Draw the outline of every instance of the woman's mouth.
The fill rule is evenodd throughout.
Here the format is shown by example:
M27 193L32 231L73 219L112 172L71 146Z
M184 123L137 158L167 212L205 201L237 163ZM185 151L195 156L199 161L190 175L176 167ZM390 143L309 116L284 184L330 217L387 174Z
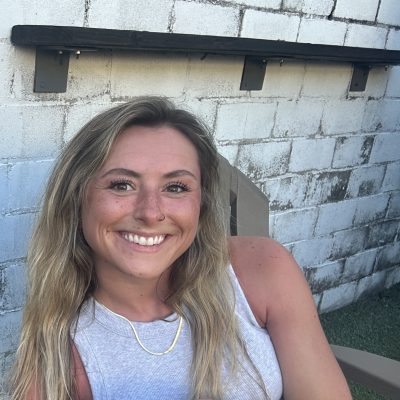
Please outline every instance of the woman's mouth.
M164 240L166 235L144 236L127 232L122 232L121 235L123 238L129 242L141 245L142 246L152 246L161 244Z

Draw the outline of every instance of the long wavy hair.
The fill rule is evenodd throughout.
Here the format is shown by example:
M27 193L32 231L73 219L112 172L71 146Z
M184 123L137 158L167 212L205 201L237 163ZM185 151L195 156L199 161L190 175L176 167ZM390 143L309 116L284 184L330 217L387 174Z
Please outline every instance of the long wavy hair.
M223 396L221 377L223 365L236 366L237 356L243 349L234 312L234 295L227 270L228 258L225 223L219 200L218 157L211 135L205 126L189 112L175 108L169 100L157 97L143 97L115 107L98 115L84 126L63 150L51 175L44 195L43 204L32 238L28 254L28 295L23 318L21 337L11 386L12 400L23 400L33 387L41 399L62 400L74 398L75 394L70 330L82 304L93 292L96 286L96 278L91 248L87 245L80 226L82 206L88 182L104 163L117 137L127 128L134 125L153 126L167 125L174 128L186 136L197 150L201 173L201 205L198 232L191 246L172 266L170 277L171 295L165 300L174 311L185 317L191 328L193 345L192 377L192 398L208 397L220 400Z

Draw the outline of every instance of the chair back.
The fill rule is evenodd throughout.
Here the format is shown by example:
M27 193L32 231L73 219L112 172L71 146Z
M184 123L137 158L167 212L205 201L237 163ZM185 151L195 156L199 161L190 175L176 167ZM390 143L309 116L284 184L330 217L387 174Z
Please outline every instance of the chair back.
M230 234L233 236L239 235L244 236L268 236L269 232L269 206L267 197L261 191L249 178L236 168L232 166L224 157L220 156L219 163L219 169L223 201L225 214L230 226Z

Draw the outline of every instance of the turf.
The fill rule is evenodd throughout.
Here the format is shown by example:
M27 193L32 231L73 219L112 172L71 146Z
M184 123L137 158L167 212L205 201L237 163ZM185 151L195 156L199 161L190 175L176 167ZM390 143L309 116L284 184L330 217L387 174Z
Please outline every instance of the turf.
M374 353L400 361L400 283L378 294L352 304L339 310L320 315L322 325L328 338L330 343L359 349ZM350 382L354 400L382 400L385 398L373 392Z

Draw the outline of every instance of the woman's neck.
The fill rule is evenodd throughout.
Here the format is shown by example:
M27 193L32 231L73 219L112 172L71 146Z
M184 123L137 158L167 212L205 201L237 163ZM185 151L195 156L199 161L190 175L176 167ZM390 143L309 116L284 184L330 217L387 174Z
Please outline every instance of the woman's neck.
M99 302L114 312L119 314L132 321L139 321L148 322L164 318L172 313L172 309L164 301L168 294L168 281L165 277L161 277L156 282L152 281L139 282L126 280L118 283L114 280L98 278L98 285L94 292L94 298Z

